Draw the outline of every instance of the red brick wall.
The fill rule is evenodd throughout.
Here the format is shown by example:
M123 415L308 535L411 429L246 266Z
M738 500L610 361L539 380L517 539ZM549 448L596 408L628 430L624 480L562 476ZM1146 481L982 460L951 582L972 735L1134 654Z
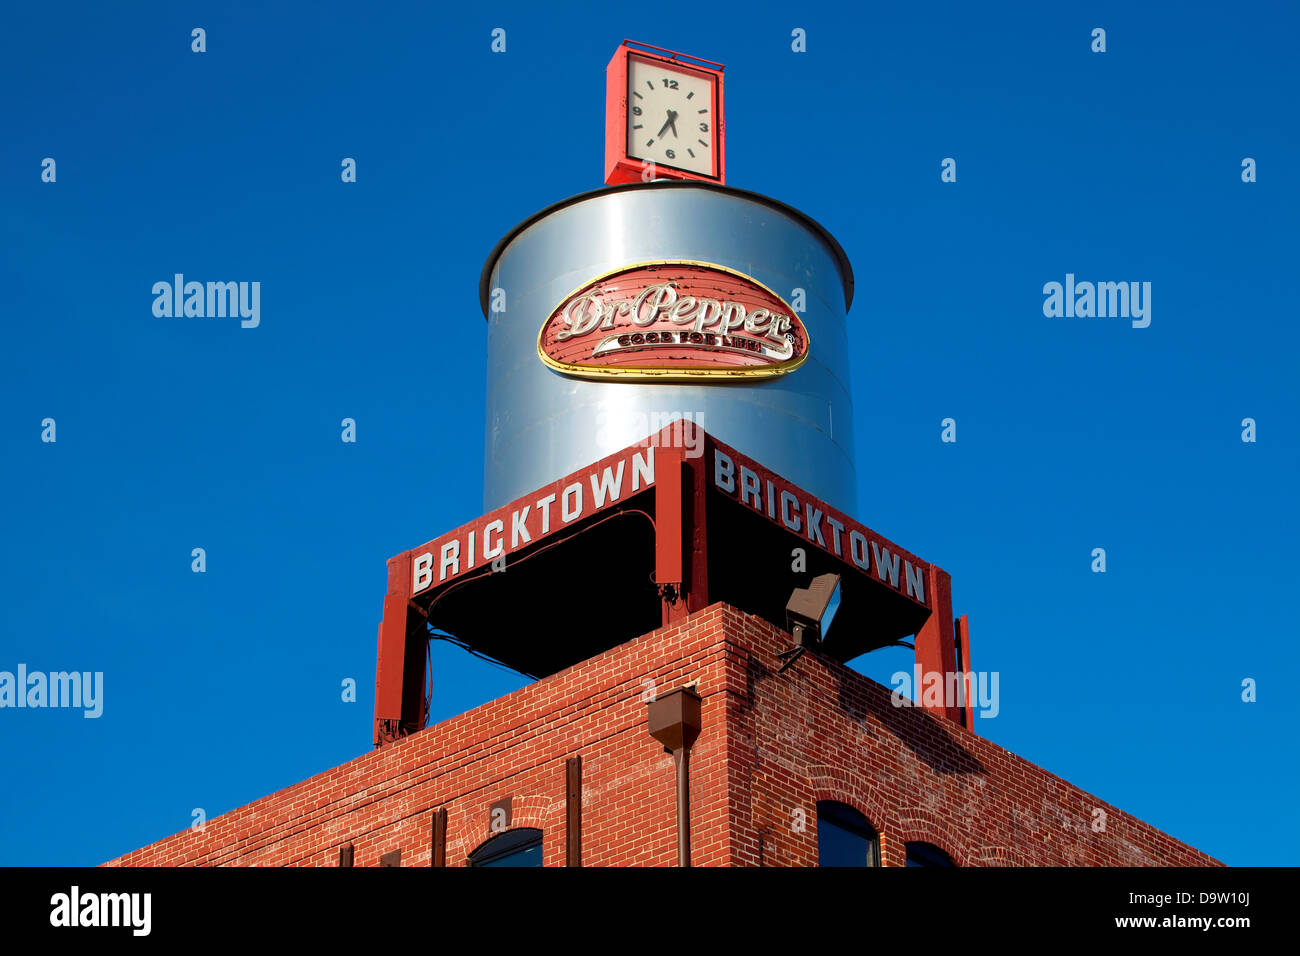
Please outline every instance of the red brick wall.
M489 836L489 805L508 796L513 798L513 826L542 828L544 865L564 864L565 759L576 754L583 757L583 859L585 865L670 865L676 861L673 758L646 733L645 679L654 680L661 693L698 678L703 694L702 731L692 751L692 785L697 811L692 816L697 864L718 864L728 860L725 801L723 696L724 671L721 605L693 618L620 646L569 669L207 822L203 832L184 831L115 860L109 865L337 865L340 846L355 844L354 866L377 866L381 854L400 848L402 866L430 864L432 809L447 808L447 865L464 865L467 855Z
M698 680L704 726L691 755L692 851L695 865L813 864L816 859L815 803L820 799L838 799L862 810L880 832L885 865L901 864L903 841L921 838L946 850L958 864L1206 864L1214 861L981 738L921 711L891 707L889 690L833 662L807 655L779 678L775 655L790 639L762 621L720 603L497 700L214 819L200 833L187 830L112 861L107 865L337 865L339 847L352 843L357 867L377 865L381 854L400 848L402 866L429 865L433 809L447 808L447 864L459 865L489 834L489 805L511 796L514 825L541 828L545 865L563 865L565 849L565 758L583 756L583 861L585 865L673 865L676 859L673 760L646 732L646 679L661 692ZM1104 834L1089 828L1095 805L1109 814ZM803 833L794 826L796 807L807 815Z
M835 662L807 655L778 678L776 653L790 646L790 638L763 621L725 606L722 619L734 652L728 660L728 705L731 763L730 794L736 813L735 862L746 865L813 865L817 858L816 805L819 800L843 801L865 815L880 835L883 865L904 865L907 841L926 841L943 849L959 865L1047 865L1056 866L1215 865L1219 862L991 742L918 708L892 706L890 690ZM1105 811L1105 830L1092 830L1096 808ZM808 825L798 833L795 810L803 810Z

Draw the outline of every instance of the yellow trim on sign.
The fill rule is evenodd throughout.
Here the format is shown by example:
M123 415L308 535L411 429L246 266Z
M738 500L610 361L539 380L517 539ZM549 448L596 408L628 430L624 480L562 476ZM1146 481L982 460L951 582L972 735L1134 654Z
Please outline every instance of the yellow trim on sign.
M593 380L611 377L672 382L695 381L702 378L743 379L781 376L798 369L807 359L811 349L811 334L802 318L782 297L762 283L747 274L715 263L686 259L668 259L638 262L606 272L573 289L549 314L538 334L537 351L540 359L550 368L572 376ZM632 366L600 367L562 362L548 356L543 347L543 336L558 309L583 290L612 276L642 268L663 265L688 265L729 274L750 283L776 299L801 326L806 342L803 353L797 358L771 365L734 368L696 369Z

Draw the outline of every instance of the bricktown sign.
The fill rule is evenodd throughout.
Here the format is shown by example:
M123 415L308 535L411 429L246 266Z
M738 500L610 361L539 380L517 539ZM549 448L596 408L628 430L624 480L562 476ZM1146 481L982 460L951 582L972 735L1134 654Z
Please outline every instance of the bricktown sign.
M655 445L626 448L609 463L599 463L451 532L409 555L410 594L417 595L434 585L446 584L477 567L504 572L512 554L619 504L655 484ZM706 444L705 467L716 490L835 558L845 561L923 607L927 606L925 584L930 565L905 552L864 526L776 476L762 471L754 461L714 441ZM666 434L654 438L672 437L673 426L667 426Z
M687 261L641 263L601 276L575 291L556 307L539 334L538 350L541 360L556 370L584 377L616 376L664 381L783 375L798 368L808 356L809 334L793 309L771 290L747 275L715 264Z

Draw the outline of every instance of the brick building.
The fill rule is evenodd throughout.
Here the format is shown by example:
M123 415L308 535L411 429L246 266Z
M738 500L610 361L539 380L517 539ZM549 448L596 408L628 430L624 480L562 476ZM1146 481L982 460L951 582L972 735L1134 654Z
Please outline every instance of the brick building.
M492 838L492 807L509 800L509 831L540 829L543 865L564 865L568 860L570 758L580 757L580 847L582 865L674 865L676 838L673 759L647 731L648 697L693 682L702 701L700 733L691 750L689 798L693 865L817 865L819 809L833 802L855 809L876 829L882 865L904 865L907 843L936 846L957 865L1213 865L1218 862L930 710L892 705L891 690L822 655L810 653L781 675L778 656L791 638L766 621L720 602L495 700L207 822L204 832L185 831L125 855L108 865L335 866L350 845L355 866L379 866L382 856L400 851L400 866L430 866L439 811L445 811L442 853L446 866L466 865L469 855ZM1097 807L1107 815L1104 832L1091 827Z

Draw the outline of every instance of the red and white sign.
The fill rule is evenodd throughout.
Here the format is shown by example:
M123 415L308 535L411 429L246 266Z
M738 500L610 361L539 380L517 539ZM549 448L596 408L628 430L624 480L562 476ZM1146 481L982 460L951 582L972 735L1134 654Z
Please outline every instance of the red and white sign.
M643 440L391 560L409 588L405 593L411 597L470 575L503 570L514 554L598 513L624 504L630 497L656 485L656 449L677 444L672 425ZM923 607L931 607L926 584L933 566L732 448L699 431L699 441L708 440L704 467L717 491L884 584Z
M782 375L796 369L808 358L809 334L793 308L770 289L745 274L714 264L684 260L638 263L596 278L573 292L554 309L539 333L538 352L543 362L563 373L590 378L613 376L661 381L690 381L711 377L725 379Z
M806 540L812 545L846 563L850 561L862 572L924 607L930 607L926 594L926 580L931 571L931 565L732 448L710 438L707 462L714 486L718 491Z
M623 502L630 496L653 486L655 481L655 435L645 442L625 449L469 523L393 560L409 564L409 594L415 595L478 569L481 574L503 569L508 556L577 522Z

